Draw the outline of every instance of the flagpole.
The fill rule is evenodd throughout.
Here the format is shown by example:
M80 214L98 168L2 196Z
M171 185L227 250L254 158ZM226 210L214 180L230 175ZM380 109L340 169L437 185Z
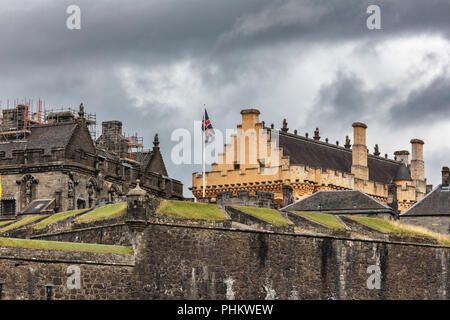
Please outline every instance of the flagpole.
M203 142L202 140L203 152L203 175L202 173L203 181L203 198L205 198L205 186L206 182L205 171L205 150L206 146L205 142L206 124L206 109L204 104L203 126L203 128L202 132L203 132L202 136Z

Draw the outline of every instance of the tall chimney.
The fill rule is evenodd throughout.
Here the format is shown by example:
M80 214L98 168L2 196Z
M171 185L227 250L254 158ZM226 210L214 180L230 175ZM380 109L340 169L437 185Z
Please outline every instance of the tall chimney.
M416 187L416 200L420 200L426 193L426 181L424 175L423 147L424 143L421 139L411 139L412 150L412 154L410 168L411 176L413 183Z
M424 143L422 140L418 139L412 139L410 142L412 146L412 153L410 169L411 171L411 176L413 180L419 180L423 181L424 179L424 170L423 151L423 147Z
M449 167L443 167L442 172L442 186L445 187L449 187L450 179L450 171Z
M366 145L366 133L367 125L360 122L356 122L352 124L354 136L353 139L354 143L352 147L352 164L351 171L357 179L368 180L369 178L368 162L367 157L368 151Z

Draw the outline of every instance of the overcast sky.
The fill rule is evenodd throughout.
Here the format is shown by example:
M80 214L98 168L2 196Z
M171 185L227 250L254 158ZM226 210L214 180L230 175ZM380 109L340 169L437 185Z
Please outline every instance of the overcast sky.
M319 127L323 138L344 143L345 137L352 134L351 122L362 121L368 125L367 140L370 153L377 142L382 154L388 153L392 159L395 150L410 150L410 138L424 139L425 174L431 184L439 184L441 167L450 163L450 0L375 1L351 0L296 1L252 0L175 0L70 1L0 0L0 98L4 109L8 99L44 99L47 107L78 106L80 102L84 103L86 111L96 113L99 121L121 119L128 134L136 132L143 137L147 148L151 148L154 133L159 132L163 154L170 177L181 179L185 186L184 196L191 197L191 172L202 170L200 165L175 165L170 158L172 148L176 143L169 140L174 129L183 128L193 131L193 121L201 119L202 104L206 104L213 126L218 129L234 128L240 121L239 111L244 108L258 108L261 112L260 119L279 128L286 117L289 128L303 134ZM68 30L66 26L67 8L71 3L81 7L81 30ZM369 30L366 26L367 8L371 3L381 7L381 30Z

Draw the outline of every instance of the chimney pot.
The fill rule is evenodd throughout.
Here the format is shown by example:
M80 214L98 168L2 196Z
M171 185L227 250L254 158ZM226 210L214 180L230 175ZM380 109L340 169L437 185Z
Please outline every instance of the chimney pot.
M442 170L442 186L445 187L449 187L450 179L450 171L449 167L443 167Z

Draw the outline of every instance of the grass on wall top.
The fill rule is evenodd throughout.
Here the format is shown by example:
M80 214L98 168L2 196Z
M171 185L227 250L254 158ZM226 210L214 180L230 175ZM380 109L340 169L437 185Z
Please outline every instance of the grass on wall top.
M266 221L276 226L285 226L289 225L289 223L277 210L268 208L247 207L245 206L236 206L237 209L244 212L257 217Z
M83 252L100 253L129 254L127 255L133 254L133 249L131 247L112 245L93 244L64 242L55 241L33 240L26 239L6 238L0 237L0 247L9 247L24 248L46 250L73 251Z
M2 226L10 223L16 220L6 220L4 221L0 221L0 226Z
M36 215L23 219L22 219L5 227L1 229L0 228L0 233L3 233L20 227L39 219L43 219L41 218L49 216L47 215Z
M294 213L299 215L310 219L328 227L335 229L345 230L346 228L334 215L330 214L314 212L294 211L293 210Z
M386 233L391 233L408 236L415 236L428 237L436 239L440 244L446 245L450 245L450 236L444 235L430 230L424 227L412 225L404 224L397 221L393 221L384 219L367 217L351 216L347 216L347 217L364 224L368 226Z
M197 203L185 201L173 200L164 200L160 206L157 210L157 214L166 216L170 217L190 219L203 220L216 220L214 221L226 220L226 216L216 205L207 203Z
M87 223L96 221L116 218L125 215L127 207L127 202L121 202L121 203L106 205L95 209L87 213L76 218L75 223Z
M78 214L86 211L90 209L77 209L79 210L74 210L56 213L45 219L33 225L32 229L37 230L41 230L45 228L47 226L51 224L68 218Z

